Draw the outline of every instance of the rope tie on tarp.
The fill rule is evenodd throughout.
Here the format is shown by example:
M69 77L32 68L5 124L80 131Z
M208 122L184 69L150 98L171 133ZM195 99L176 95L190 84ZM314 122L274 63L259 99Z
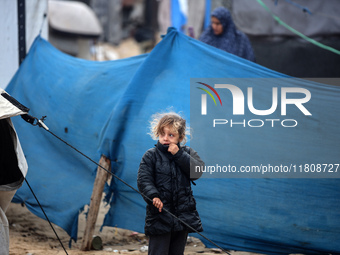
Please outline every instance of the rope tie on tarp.
M57 233L48 217L42 207L38 199L33 191L33 190L29 184L26 178L25 177L25 181L27 185L32 193L37 202L43 213L45 217L52 229L57 238L66 254L68 255L68 254Z
M306 12L311 15L313 13L306 7L301 5L290 0L284 0L287 2L299 8L304 12ZM275 3L276 6L278 2L278 0L276 0Z
M49 133L64 143L96 165L105 171L136 192L150 202L154 201L141 192L107 169L99 164L79 150L58 136L52 132L48 128L43 121L45 120L46 116L44 116L40 119L31 116L27 114L26 115L22 115L22 118L29 123L35 126L37 126L41 127L47 131ZM161 209L179 221L188 228L199 235L206 240L218 248L225 253L231 255L229 252L211 240L203 235L192 227L165 208ZM67 255L67 253L64 247L61 242L62 245ZM43 210L39 203L38 201L39 206ZM48 217L47 216L44 212L46 218ZM54 227L50 224L52 228ZM57 235L55 231L54 231L56 235ZM58 236L59 242L60 240ZM36 199L38 202L37 198Z
M68 255L67 251L57 233L51 222L48 217L40 203L33 190L29 184L26 177L25 176L25 181L28 187L32 193L39 206L43 213L45 217L53 231L62 247L66 254ZM43 122L46 117L47 116L44 116L40 119L38 119L28 114L24 114L20 116L27 122L34 126L39 126L45 129L45 130L49 130L48 128Z
M329 46L323 44L315 40L308 37L290 26L286 23L284 22L270 10L268 6L261 0L257 0L257 1L279 24L283 26L290 31L295 34L307 41L319 47L332 52L336 54L340 55L340 50L338 50Z

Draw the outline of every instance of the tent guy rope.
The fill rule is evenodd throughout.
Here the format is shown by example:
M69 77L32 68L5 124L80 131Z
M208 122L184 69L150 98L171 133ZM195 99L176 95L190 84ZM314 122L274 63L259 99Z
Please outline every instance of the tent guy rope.
M34 197L42 211L44 215L50 226L55 234L63 249L67 255L68 255L68 254L66 250L66 249L61 241L61 240L58 235L51 222L45 212L39 201L30 185L29 184L27 180L27 178L25 178L25 181L27 185L32 193Z
M104 167L99 164L76 148L49 130L49 129L44 123L46 116L44 116L40 119L31 116L27 114L26 115L22 115L22 118L26 121L34 126L38 126L41 127L49 133L83 156L96 165L114 177L133 190L148 200L148 201L153 202L152 199L151 199L144 194L133 187L113 173ZM163 207L163 211L164 211L181 222L181 223L187 227L218 248L225 253L231 255L229 252L214 242L197 231L185 222L184 221L180 219L168 210L164 208ZM66 253L67 255L67 253L63 245L62 245ZM46 218L48 217L47 216L44 212ZM39 205L41 204L38 201ZM54 230L55 234L57 233ZM52 224L51 227L53 228ZM59 237L58 238L60 241Z
M281 25L293 33L297 35L307 41L319 47L332 52L336 54L340 55L340 51L336 49L329 46L323 44L313 39L308 37L290 26L286 23L281 20L278 16L273 13L265 3L261 0L257 0L257 1L273 18L275 20Z

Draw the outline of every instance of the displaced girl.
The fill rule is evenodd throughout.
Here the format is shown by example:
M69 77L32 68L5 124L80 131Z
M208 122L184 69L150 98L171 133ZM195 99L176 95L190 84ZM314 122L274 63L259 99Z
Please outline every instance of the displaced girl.
M144 155L140 164L137 181L139 191L152 200L152 202L144 198L147 203L145 225L145 233L149 238L149 247L148 254L153 255L180 255L184 253L188 232L203 231L201 221L196 208L196 202L193 196L191 188L191 181L198 179L201 174L195 174L195 166L204 166L204 163L193 149L184 145L186 140L186 121L180 115L171 112L163 114L155 114L151 123L151 134L154 139L159 139L154 148L149 149ZM163 208L170 212L189 225L192 229L188 228L178 220L162 209ZM192 169L190 172L190 165Z

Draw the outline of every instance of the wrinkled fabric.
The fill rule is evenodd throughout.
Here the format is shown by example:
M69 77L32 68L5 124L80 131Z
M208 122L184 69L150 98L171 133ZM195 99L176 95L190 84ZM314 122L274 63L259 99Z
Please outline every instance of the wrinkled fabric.
M307 0L291 1L284 1L262 0L263 3L270 9L272 13L279 17L285 23L306 36L314 38L321 38L339 34L340 21L337 17L340 9L340 3L338 0L316 1ZM247 34L254 36L286 37L297 36L292 32L285 27L277 24L277 22L271 15L258 1L240 0L234 0L232 3L232 10L234 21L238 28ZM311 14L303 10L305 7Z
M137 172L143 154L155 144L147 132L151 115L172 106L174 111L183 113L188 125L192 128L190 93L190 78L200 77L241 78L276 78L289 77L186 36L171 28L167 34L148 55L122 60L101 62L87 61L71 57L58 51L46 41L40 38L36 40L28 55L9 85L8 92L31 110L32 115L39 117L47 115L46 123L50 130L98 162L102 153L111 159L112 172L137 189ZM201 178L192 186L197 202L197 207L204 229L204 235L225 249L248 251L275 255L292 253L313 254L340 254L338 242L340 238L340 178L288 179L264 178L218 178ZM340 111L340 87L300 80L297 86L310 90L312 97L307 107L313 114L300 129L268 128L261 132L257 127L252 130L242 127L233 131L226 128L225 137L232 137L228 143L221 143L219 139L212 150L221 149L233 162L265 160L271 159L279 164L290 161L291 156L301 158L307 163L313 160L330 164L339 163L340 147L339 121ZM41 128L32 126L16 116L13 120L30 168L28 179L51 221L64 229L69 235L76 236L79 209L90 202L96 166ZM113 177L110 186L105 189L110 207L105 217L103 226L116 227L142 232L145 224L145 202L140 194ZM26 184L15 194L15 202L24 202L29 210L40 217L44 216ZM253 84L254 90L261 94L261 105L268 109L272 103L272 88L274 84L264 82L260 84ZM189 146L196 150L205 162L204 153L193 145L194 141L201 140L194 127ZM207 247L213 246L205 239L197 235ZM255 118L247 114L244 118ZM207 132L206 139L211 137Z
M0 191L2 190L6 191L18 189L21 185L23 181L23 175L19 167L19 159L16 153L16 147L17 141L15 132L10 125L10 118L6 119L0 119L0 142L1 140L0 149Z
M28 109L23 106L13 98L9 96L6 92L0 89L0 168L0 255L4 255L9 254L9 224L6 216L6 212L16 191L22 184L28 168L27 163L18 138L10 117L27 113Z
M255 58L251 44L247 36L241 31L237 29L232 19L230 12L226 8L222 7L217 7L210 15L217 18L221 23L223 27L223 32L219 35L215 35L211 25L203 32L199 39L201 41L215 47L228 52L235 55L246 59L254 62Z
M142 55L131 58L114 61L88 61L70 56L59 51L41 37L37 37L26 58L6 89L8 93L30 109L30 114L35 117L47 116L45 122L49 129L56 135L98 162L101 156L98 151L102 137L102 131L107 120L126 89L131 78L147 55ZM28 172L27 179L39 200L45 206L45 211L51 221L64 229L73 240L77 240L78 226L78 216L85 205L89 203L96 174L97 167L81 155L38 126L33 126L26 122L20 117L13 117L12 120L17 132L30 169ZM17 203L24 203L31 212L44 219L44 215L27 185L24 184L17 192L13 200Z
M181 148L174 156L168 150L168 146L163 145L158 142L156 146L145 153L141 161L138 173L137 180L139 191L151 199L158 197L163 203L163 208L169 211L197 231L203 231L201 221L196 208L196 203L191 189L190 176L190 165L203 166L204 164L198 155L192 148L185 146ZM145 224L145 235L158 235L173 232L187 230L192 233L194 231L186 227L177 219L173 218L171 215L164 211L160 212L152 203L152 202L144 197L147 204Z

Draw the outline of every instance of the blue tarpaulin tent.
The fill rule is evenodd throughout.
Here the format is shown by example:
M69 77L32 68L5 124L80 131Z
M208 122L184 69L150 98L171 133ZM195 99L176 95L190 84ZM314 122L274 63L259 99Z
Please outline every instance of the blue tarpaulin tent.
M31 109L30 114L34 116L47 116L46 123L50 130L96 161L104 154L111 159L113 172L135 188L139 161L145 151L155 144L148 134L148 126L151 114L171 108L177 112L182 112L190 124L190 78L287 78L286 76L211 47L169 28L168 33L150 54L127 59L99 63L77 59L61 53L40 37L37 38L24 62L6 89L12 96ZM193 188L204 229L203 234L224 248L273 254L306 253L313 254L340 253L340 219L339 215L340 199L340 178L201 178ZM77 240L77 221L79 212L89 203L94 180L96 167L64 144L43 130L29 125L19 118L13 118L30 169L27 178L52 222L66 230L73 239ZM279 163L292 157L314 160L320 154L320 163L339 164L340 138L337 128L340 109L340 88L306 81L299 81L298 85L311 91L312 97L308 105L314 115L310 118L306 118L300 128L283 131L266 128L265 132L246 129L235 129L230 131L233 136L229 143L217 144L215 149L225 149L225 156L231 162L241 162L244 158L248 162L258 162L259 155ZM104 226L115 226L143 232L145 212L145 203L141 196L114 178L105 192L111 207L104 221ZM44 217L25 184L16 194L14 202L24 202L30 211L41 217ZM205 161L212 161L214 156L205 158L209 150L197 148L198 152ZM261 86L261 95L272 95L272 86ZM194 131L191 143L204 138L195 137L195 128L199 132L200 126L193 126ZM262 140L264 145L253 146Z

